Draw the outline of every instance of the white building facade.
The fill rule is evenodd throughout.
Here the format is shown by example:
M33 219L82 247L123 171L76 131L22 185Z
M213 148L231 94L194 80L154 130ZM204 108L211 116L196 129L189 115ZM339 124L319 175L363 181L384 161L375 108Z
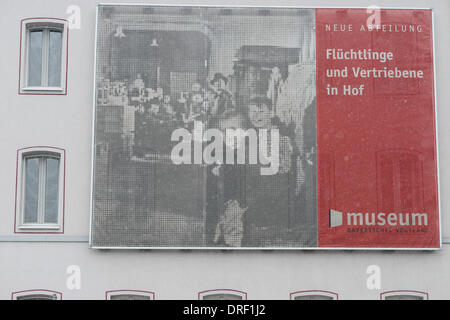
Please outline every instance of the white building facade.
M446 140L450 135L446 120L450 118L450 112L446 107L450 102L450 61L447 56L450 49L450 3L444 0L380 1L349 0L338 4L344 7L366 7L374 4L381 7L432 8L434 16L437 121L438 125L442 248L437 250L256 250L185 250L93 249L89 247L93 119L96 13L97 1L84 0L64 1L53 0L31 1L5 1L0 4L2 12L1 24L4 38L0 64L3 76L0 81L2 95L0 129L2 133L2 178L0 184L0 299L14 299L27 294L48 295L63 299L108 299L117 294L137 294L153 299L203 299L207 293L223 295L232 294L243 299L292 299L306 294L327 296L336 299L362 299L377 300L394 294L419 296L424 299L450 299L450 225L447 210L450 204L446 195L450 190L450 172L446 166L450 153ZM43 45L52 46L52 37L61 37L62 62L56 73L61 75L61 81L52 86L52 72L41 74L38 80L31 80L23 68L23 60L28 57L24 52L24 36L23 21L29 21L62 22L62 30L52 27L42 33ZM35 163L35 174L51 181L51 159L59 160L58 189L57 203L38 195L35 200L37 216L27 216L19 197L26 192L21 183L24 173L19 168L27 153L34 150L45 156ZM169 1L163 4L177 5L273 6L324 7L337 5L332 1L286 1L282 3L274 1L183 2ZM30 218L48 225L46 231L24 228L18 221ZM30 86L24 88L23 81L37 81L51 89L43 92ZM50 71L52 58L48 56L46 63ZM52 204L62 209L51 213ZM139 3L154 4L150 2L133 1ZM51 90L55 86L61 90Z

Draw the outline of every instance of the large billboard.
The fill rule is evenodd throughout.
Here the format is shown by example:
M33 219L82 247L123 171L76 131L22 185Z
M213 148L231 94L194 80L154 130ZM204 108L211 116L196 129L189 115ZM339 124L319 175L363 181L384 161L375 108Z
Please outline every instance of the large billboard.
M432 11L423 9L385 9L249 7L222 7L127 5L99 5L97 18L91 224L90 245L94 248L186 248L251 249L368 248L388 249L413 248L432 249L440 247L437 151L435 110Z

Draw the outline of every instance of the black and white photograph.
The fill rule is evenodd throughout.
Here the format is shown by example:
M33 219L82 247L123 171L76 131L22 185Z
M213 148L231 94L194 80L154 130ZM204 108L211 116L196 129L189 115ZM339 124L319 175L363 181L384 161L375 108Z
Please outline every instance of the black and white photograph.
M92 247L197 248L300 248L317 246L315 57L314 14L313 9L227 7L137 6L101 5L97 14L93 195L91 235Z

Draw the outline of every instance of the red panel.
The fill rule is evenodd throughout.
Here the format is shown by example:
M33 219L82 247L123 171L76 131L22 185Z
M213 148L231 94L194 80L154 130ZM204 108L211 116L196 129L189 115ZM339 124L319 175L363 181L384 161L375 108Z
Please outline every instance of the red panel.
M363 9L316 9L317 92L318 198L319 247L440 248L438 200L434 91L432 25L432 14L430 10L381 10L381 30L368 31L366 22L370 15ZM393 60L383 63L375 60L339 60L327 59L327 49L359 50L368 49L393 53ZM395 69L423 70L423 78L410 79L355 78L351 67L366 69ZM343 213L342 225L330 228L329 217L330 208ZM358 88L364 84L363 95L343 95L343 84ZM342 69L348 67L348 77L327 77L326 69ZM362 213L363 218L368 214L361 225L349 224L348 213ZM416 226L412 225L412 213L427 213L427 223L422 216L422 225L418 227L419 219L415 217ZM338 89L338 95L327 95L327 84ZM399 220L406 222L408 212L409 226L399 226ZM379 212L392 219L380 219ZM377 224L368 225L374 216ZM345 27L345 31L334 31L335 23L338 30ZM401 29L406 25L406 33Z

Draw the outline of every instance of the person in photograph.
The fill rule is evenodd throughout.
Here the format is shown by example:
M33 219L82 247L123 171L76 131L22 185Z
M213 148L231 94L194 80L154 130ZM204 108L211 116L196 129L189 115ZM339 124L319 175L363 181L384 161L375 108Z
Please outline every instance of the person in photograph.
M251 98L246 107L248 117L251 127L259 131L265 128L268 132L267 145L270 150L271 129L277 129L279 133L279 167L277 173L270 175L262 175L260 170L261 166L260 158L257 165L249 165L247 172L247 203L248 209L245 216L245 223L247 227L246 237L244 242L246 246L255 247L277 245L288 242L287 238L287 234L293 220L293 208L295 188L291 186L294 181L293 163L292 159L293 151L292 143L290 137L285 135L286 129L279 119L273 115L271 100L265 96ZM259 145L258 150L263 146Z
M134 155L139 157L143 157L144 155L145 136L147 123L145 107L141 103L135 107L134 122Z
M174 120L176 117L176 112L174 107L171 102L171 98L170 95L164 95L161 105L161 112L162 112L164 116L163 117L167 120Z
M200 83L195 82L192 86L187 98L185 97L183 98L185 103L187 107L186 113L183 117L183 121L188 128L192 129L194 121L198 121L205 122L205 114L204 106L205 92Z
M278 66L274 66L271 71L267 93L267 97L271 100L273 108L274 107L275 108L278 101L278 99L285 87L285 80L286 76L283 76L282 72Z
M180 92L180 97L177 102L176 113L176 118L179 122L181 124L186 127L187 127L189 114L188 107L189 93L187 92Z
M148 110L148 117L153 121L159 122L161 119L160 105L158 100L157 99L154 99L150 102L150 106Z
M279 173L287 173L291 170L292 160L291 158L293 150L293 146L290 138L287 134L288 128L282 123L278 117L273 115L272 108L272 103L270 99L262 96L260 97L255 97L250 100L247 106L248 118L252 126L256 129L278 129L280 133L280 162Z
M219 115L224 113L225 111L233 109L232 94L227 88L228 79L221 73L216 73L210 83L208 92L211 97L210 114L214 116L215 115Z
M207 186L206 190L207 194L206 213L206 234L207 246L239 247L242 245L242 241L244 234L244 216L247 209L245 205L246 201L245 196L245 164L237 164L236 156L239 148L243 147L245 141L235 140L230 146L226 142L226 129L244 129L248 126L244 115L233 110L229 110L215 118L209 124L210 127L219 129L223 135L223 156L226 160L226 153L233 153L234 160L234 164L222 163L215 163L207 167Z

